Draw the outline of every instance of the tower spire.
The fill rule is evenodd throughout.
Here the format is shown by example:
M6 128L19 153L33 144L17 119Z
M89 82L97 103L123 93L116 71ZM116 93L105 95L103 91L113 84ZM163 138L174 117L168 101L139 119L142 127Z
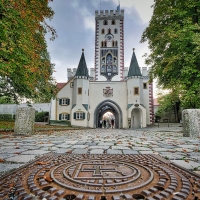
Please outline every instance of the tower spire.
M133 48L133 52L131 61L129 69L128 76L126 77L137 76L142 76L139 66L137 60L136 56L134 50L135 52L135 48Z
M84 53L84 49L82 49L82 53L78 67L76 72L75 76L84 76L88 78L89 77L88 72L87 66L86 63Z

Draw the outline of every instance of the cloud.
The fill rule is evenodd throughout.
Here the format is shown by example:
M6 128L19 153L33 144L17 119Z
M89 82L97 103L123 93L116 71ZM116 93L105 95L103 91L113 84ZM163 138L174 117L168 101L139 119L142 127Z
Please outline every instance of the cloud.
M154 4L154 0L121 0L120 3L120 7L125 9L127 13L131 14L131 10L133 6L137 11L142 20L143 23L148 23L151 18L153 11L154 10L150 7ZM115 4L117 7L119 1L120 0L112 0Z
M50 54L52 62L56 64L55 67L56 72L53 74L58 82L62 82L67 81L67 68L77 68L80 59L82 48L86 49L85 50L85 55L86 61L88 68L94 68L94 58L95 36L95 10L99 10L100 6L100 1L92 0L60 0L54 1L50 4L55 13L55 17L48 23L57 29L58 38L55 39L55 41L49 41L49 37L48 34L46 38L47 40L48 50ZM140 67L144 66L144 58L141 57L146 52L147 48L147 44L140 44L140 39L143 32L147 25L145 18L139 11L143 7L138 6L140 1L144 3L144 0L137 1L133 0L121 0L121 7L125 9L124 29L125 31L125 66L128 67L129 66L132 54L132 47L136 48L136 53L137 57ZM101 10L114 10L117 8L118 2L117 0L101 0ZM154 0L145 0L149 2ZM146 3L145 6L151 3Z

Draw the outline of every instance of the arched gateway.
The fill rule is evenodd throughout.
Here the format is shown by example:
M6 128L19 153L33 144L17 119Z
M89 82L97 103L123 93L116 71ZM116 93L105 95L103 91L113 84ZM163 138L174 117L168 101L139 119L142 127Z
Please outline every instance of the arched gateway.
M98 104L94 112L94 127L96 128L100 127L99 124L101 118L102 120L102 116L107 112L111 112L114 115L115 119L115 127L118 128L122 128L122 122L123 124L122 119L123 119L122 116L122 111L118 104L115 102L111 100L106 100Z

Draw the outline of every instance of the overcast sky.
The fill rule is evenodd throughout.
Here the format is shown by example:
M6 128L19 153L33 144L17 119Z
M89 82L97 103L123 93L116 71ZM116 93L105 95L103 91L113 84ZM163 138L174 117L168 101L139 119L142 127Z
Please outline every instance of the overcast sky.
M95 23L95 10L116 10L118 4L118 0L54 0L50 5L55 13L54 18L48 23L56 29L58 36L54 41L50 41L47 34L47 38L48 50L50 54L51 60L55 65L55 71L54 76L57 82L67 82L67 68L77 68L81 56L82 48L84 48L87 67L92 68L94 67ZM132 48L135 48L137 58L140 68L145 66L143 55L149 52L147 44L140 43L141 36L148 24L153 12L152 6L155 0L120 0L120 7L125 10L124 23L124 35L125 57L125 67L129 67L132 54Z

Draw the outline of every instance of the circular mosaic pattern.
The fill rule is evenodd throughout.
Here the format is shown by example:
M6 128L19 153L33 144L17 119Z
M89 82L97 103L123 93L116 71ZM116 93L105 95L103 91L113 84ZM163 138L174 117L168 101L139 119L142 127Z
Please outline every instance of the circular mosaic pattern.
M101 200L110 199L114 200L127 199L144 199L149 200L158 199L171 199L175 200L188 199L196 199L200 198L200 177L193 173L178 167L177 166L154 155L109 155L105 154L99 155L84 155L62 154L48 154L29 164L5 176L0 179L0 198L5 199L12 196L20 200L34 199L36 195L39 200L45 198L49 200L69 199L90 200L100 199Z
M144 186L149 184L153 179L153 175L152 171L148 168L139 164L135 164L126 162L115 161L111 161L105 158L102 160L95 159L92 161L84 159L84 161L76 162L72 164L68 164L64 163L54 168L51 173L51 176L56 183L66 188L79 191L99 193L108 193L123 192L133 190Z

